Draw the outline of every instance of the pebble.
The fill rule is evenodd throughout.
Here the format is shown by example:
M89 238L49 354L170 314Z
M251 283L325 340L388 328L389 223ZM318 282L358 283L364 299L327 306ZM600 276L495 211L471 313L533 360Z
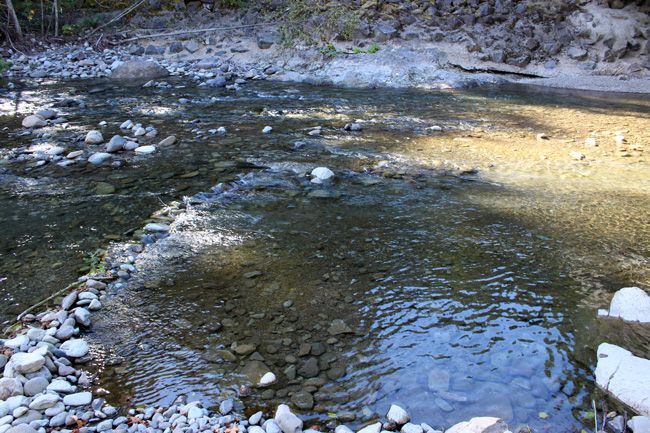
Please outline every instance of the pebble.
M270 126L265 126L262 131L263 134L270 134L272 132L273 128Z

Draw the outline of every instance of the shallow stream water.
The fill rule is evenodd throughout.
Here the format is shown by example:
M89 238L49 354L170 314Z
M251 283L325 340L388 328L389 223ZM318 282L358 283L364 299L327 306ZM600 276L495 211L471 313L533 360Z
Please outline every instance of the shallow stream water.
M143 255L128 287L106 303L89 336L109 366L100 370L101 386L110 392L108 399L125 404L169 404L180 393L213 405L268 368L278 376L279 383L268 389L252 389L244 402L255 408L290 401L316 422L337 416L353 427L374 419L395 402L403 404L415 419L441 428L477 415L501 416L513 426L528 424L538 431L579 431L590 424L591 400L603 397L592 386L596 346L603 341L619 344L642 356L649 356L649 329L597 320L595 313L620 286L649 284L650 230L650 182L644 149L650 145L650 102L640 98L510 87L462 92L339 89L268 83L249 84L237 93L176 86L170 89L113 88L105 83L53 83L46 87L20 89L20 103L5 94L1 155L36 139L15 133L21 116L66 95L84 101L86 107L63 109L69 122L37 140L82 149L76 139L105 119L107 139L126 118L157 126L163 137L176 133L181 143L145 157L127 158L121 167L35 165L34 160L4 161L0 167L0 271L1 319L6 323L24 308L71 282L92 259L89 254L113 240L126 242L151 213L172 201L204 191L174 227L175 244ZM337 175L335 183L315 186L305 174L318 165L330 167ZM363 132L344 132L341 126L358 118L363 123ZM624 151L613 144L618 130L627 136ZM233 191L210 190L218 182L234 182ZM586 136L598 137L598 148L584 148ZM208 133L208 129L226 126L225 138ZM308 136L309 127L323 126L322 136ZM568 155L577 149L588 156L579 162ZM344 320L347 332L338 334L337 320ZM264 125L274 126L272 135L260 134ZM534 139L543 131L551 140ZM105 182L116 190L106 195Z

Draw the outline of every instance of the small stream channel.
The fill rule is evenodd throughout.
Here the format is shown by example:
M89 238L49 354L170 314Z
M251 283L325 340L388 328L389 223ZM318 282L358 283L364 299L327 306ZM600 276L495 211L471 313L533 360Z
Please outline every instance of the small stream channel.
M238 93L193 88L176 81L171 89L121 88L102 82L65 83L19 88L14 96L4 93L0 156L13 155L18 147L33 145L34 136L18 134L20 117L59 98L74 98L86 106L61 109L69 123L48 129L50 136L37 139L73 149L88 147L76 140L105 120L104 138L120 132L118 125L127 119L157 126L162 138L175 133L181 143L147 156L128 157L120 167L37 165L35 160L0 160L0 319L8 324L19 311L68 284L93 262L93 253L111 241L126 242L154 211L170 202L203 192L174 229L186 248L144 254L128 287L106 302L89 336L100 359L100 386L111 392L106 399L122 404L170 404L179 393L213 406L221 397L240 394L240 386L270 368L280 379L271 389L253 389L244 400L251 407L270 407L289 400L309 418L324 420L335 415L355 427L384 413L392 402L402 403L414 418L440 428L483 414L503 417L513 426L528 424L537 431L577 431L592 424L589 415L591 400L603 398L593 385L596 346L603 341L619 344L641 356L650 357L648 329L596 319L596 313L621 286L648 284L650 249L650 181L642 148L650 145L650 102L641 98L511 87L461 92L339 89L268 83L249 84ZM316 166L328 166L337 174L336 182L319 187L304 175ZM623 158L611 144L614 129L624 130L628 141L640 145ZM363 132L343 132L343 124L361 119ZM569 149L581 148L588 156L584 162L569 158ZM599 148L582 149L587 135L598 135ZM237 182L228 194L210 190L219 183ZM207 132L222 125L229 131L223 138ZM535 141L538 132L551 134L551 143ZM343 333L331 325L341 318L348 327ZM322 136L306 134L315 125L323 126ZM272 135L260 134L264 125L274 126Z

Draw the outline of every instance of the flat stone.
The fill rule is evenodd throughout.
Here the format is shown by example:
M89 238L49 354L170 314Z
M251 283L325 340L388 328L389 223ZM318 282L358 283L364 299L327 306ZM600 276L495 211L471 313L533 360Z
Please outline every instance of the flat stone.
M95 152L97 153L94 153L88 158L88 162L95 165L100 165L106 161L112 159L112 155L110 153L102 152Z
M82 339L71 339L64 342L59 348L65 353L67 357L76 358L80 358L88 354L90 349L86 341Z
M172 135L171 135L159 142L159 146L164 146L173 145L176 141L176 136Z
M145 225L145 230L151 232L167 232L170 230L170 226L165 224L157 223L149 223Z
M29 406L30 409L39 410L43 410L52 407L60 401L60 397L55 394L43 394L33 399Z
M169 72L163 67L154 62L143 60L133 60L131 61L123 62L114 69L111 74L111 78L116 79L130 79L137 80L161 78L169 75Z
M335 336L337 335L353 333L352 329L341 319L334 319L328 329L328 334Z
M78 406L89 405L92 400L92 392L81 392L77 393L68 395L63 398L63 403L67 406Z
M650 416L650 376L646 372L650 371L650 360L634 356L631 352L620 347L607 343L603 343L598 346L597 357L597 365L595 373L597 385L633 409L639 414L645 416Z
M134 149L135 153L140 154L150 154L155 152L156 151L156 147L152 145L144 145L146 146L141 146Z
M47 390L59 393L71 393L75 392L77 388L66 380L60 379L55 379L47 386Z
M23 352L19 352L14 354L11 358L11 362L15 371L22 374L30 373L35 372L41 369L45 363L45 358L39 353L35 352L27 353Z
M382 424L379 422L367 426L358 431L357 433L380 433L380 432L382 428Z
M617 291L612 299L608 316L612 318L619 318L625 321L633 322L650 323L650 296L643 290L638 287L626 287Z
M491 417L476 417L478 418L473 418L469 421L459 423L444 432L446 433L506 433L508 430L508 426L502 419Z

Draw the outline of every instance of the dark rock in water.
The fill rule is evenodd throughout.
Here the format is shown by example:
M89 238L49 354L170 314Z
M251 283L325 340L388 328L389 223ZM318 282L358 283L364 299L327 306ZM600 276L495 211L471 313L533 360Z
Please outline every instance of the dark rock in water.
M207 86L214 87L225 87L226 85L226 81L225 77L221 76L218 76L205 82Z
M318 359L313 357L307 360L302 364L298 370L298 374L303 377L308 378L314 377L318 375L319 372Z
M291 402L298 408L303 410L307 410L312 409L314 405L314 401L313 396L308 392L302 391L293 394L291 398Z
M117 79L150 79L167 77L170 73L163 67L154 62L141 60L134 60L132 61L128 61L123 63L113 70L110 78Z

